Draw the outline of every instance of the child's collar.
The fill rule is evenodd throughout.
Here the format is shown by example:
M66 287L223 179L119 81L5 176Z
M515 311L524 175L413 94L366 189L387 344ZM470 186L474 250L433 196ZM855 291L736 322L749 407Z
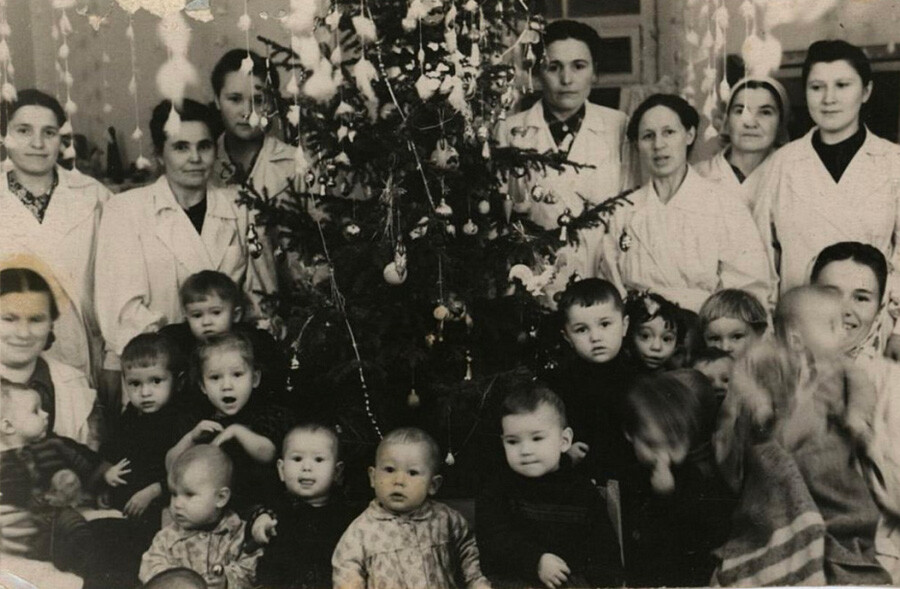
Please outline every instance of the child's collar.
M370 504L375 519L385 521L401 519L407 519L419 521L429 519L433 511L432 499L426 499L424 503L416 509L410 512L398 514L388 510L381 505L377 498L374 498Z

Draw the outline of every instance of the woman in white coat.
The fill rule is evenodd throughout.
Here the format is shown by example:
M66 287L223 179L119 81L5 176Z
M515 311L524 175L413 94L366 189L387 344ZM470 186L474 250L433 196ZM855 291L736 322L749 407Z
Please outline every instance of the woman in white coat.
M763 175L767 159L774 151L788 141L787 120L790 111L787 93L782 84L773 78L744 78L734 85L727 105L722 136L727 144L722 150L710 159L696 164L695 169L702 176L718 183L740 197L752 211L759 193L757 189L760 179Z
M818 41L809 47L803 67L803 76L809 113L816 126L806 135L788 144L771 157L759 186L759 199L754 214L772 263L777 271L781 292L805 282L813 259L825 247L836 242L855 241L871 244L880 250L896 269L900 257L900 147L874 135L860 121L860 114L872 91L872 75L869 61L860 49L844 41ZM896 358L900 353L900 337L895 333L888 343L888 353Z
M568 209L571 216L578 216L586 206L598 204L632 186L629 167L625 165L628 146L625 140L626 115L622 112L591 103L587 99L596 80L601 58L600 37L591 26L577 21L561 20L547 25L543 38L544 55L538 57L539 74L542 85L542 99L529 109L512 116L499 124L496 133L499 145L535 150L540 153L551 152L562 153L572 162L594 166L576 171L568 167L560 171L549 169L544 173L531 172L520 178L510 178L508 190L517 212L527 213L530 220L546 229L557 228L559 217Z
M705 179L695 172L687 162L688 154L694 143L699 119L697 111L679 96L655 94L646 99L636 110L628 126L628 138L638 144L642 168L650 174L651 180L628 197L632 204L619 208L611 218L609 229L604 238L602 274L619 287L623 293L630 290L650 290L696 313L706 298L720 289L735 288L747 290L762 300L768 300L771 284L769 268L759 234L745 205L724 187Z
M54 323L55 345L47 352L48 356L73 367L90 378L96 375L100 365L102 345L93 307L93 283L95 243L102 205L109 197L109 192L98 182L76 171L68 171L56 164L60 152L61 130L66 122L65 113L56 99L38 90L28 89L19 92L17 101L4 103L0 109L0 133L6 138L5 145L11 168L0 179L0 253L4 266L25 264L40 270L56 290L60 314Z
M216 188L208 183L216 154L214 134L215 114L207 107L186 98L178 112L180 121L171 133L172 104L165 100L154 109L150 129L157 156L166 173L153 184L114 196L106 205L99 232L96 275L96 302L101 330L108 346L104 369L119 371L118 357L129 340L137 335L183 319L179 296L179 288L190 275L202 270L217 270L230 276L258 306L258 290L268 292L264 285L274 285L274 270L271 255L251 256L251 247L270 253L264 244L252 241L247 207L237 205L238 193L232 189Z

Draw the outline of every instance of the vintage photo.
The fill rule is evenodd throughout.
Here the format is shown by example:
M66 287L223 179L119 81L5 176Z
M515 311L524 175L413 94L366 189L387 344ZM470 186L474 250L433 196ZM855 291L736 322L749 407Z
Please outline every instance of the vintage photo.
M0 0L0 587L15 589L387 589L892 585L900 583L900 2L896 0Z

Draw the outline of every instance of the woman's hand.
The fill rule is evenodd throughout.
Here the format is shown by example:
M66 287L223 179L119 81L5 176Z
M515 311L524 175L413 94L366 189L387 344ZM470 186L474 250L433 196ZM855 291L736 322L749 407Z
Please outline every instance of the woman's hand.
M32 523L32 517L29 511L10 505L0 505L0 551L10 554L28 556L32 550L30 540L38 531L37 527Z

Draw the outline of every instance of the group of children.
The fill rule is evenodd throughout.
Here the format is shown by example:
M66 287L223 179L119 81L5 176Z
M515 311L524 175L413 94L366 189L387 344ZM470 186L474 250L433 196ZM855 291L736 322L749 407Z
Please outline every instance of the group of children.
M803 453L813 441L829 440L829 451L848 458L821 477L822 460L797 460L826 524L840 526L844 508L864 520L854 541L864 549L845 549L872 566L868 581L885 581L865 544L877 510L860 475L846 462L870 434L871 392L865 378L840 358L840 307L832 291L809 285L784 294L773 316L774 335L761 343L769 324L765 308L750 293L727 289L710 296L696 317L656 294L638 293L623 301L614 285L598 278L572 282L558 300L561 334L572 353L559 367L538 379L529 373L503 378L496 417L504 464L486 474L475 502L475 535L460 512L432 499L441 486L441 451L432 437L417 428L402 428L388 433L379 444L369 478L375 497L361 514L337 492L344 469L337 432L327 424L301 423L285 404L285 366L270 335L241 323L240 292L227 276L206 270L191 277L180 291L187 322L133 338L120 357L126 408L104 434L100 452L52 432L36 386L3 381L0 426L2 503L31 511L39 529L31 554L85 577L85 587L172 586L177 581L191 587L523 587L706 585L717 567L715 550L729 540L731 515L738 508L748 446L772 439L788 452ZM86 521L76 509L88 493L126 517ZM850 502L829 506L829 482L838 477Z

